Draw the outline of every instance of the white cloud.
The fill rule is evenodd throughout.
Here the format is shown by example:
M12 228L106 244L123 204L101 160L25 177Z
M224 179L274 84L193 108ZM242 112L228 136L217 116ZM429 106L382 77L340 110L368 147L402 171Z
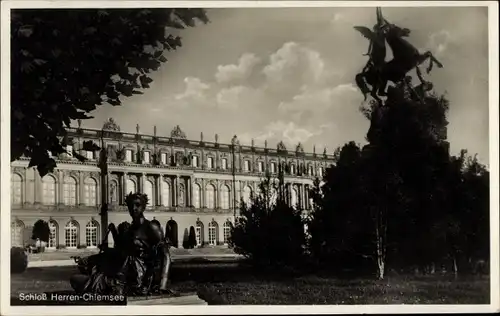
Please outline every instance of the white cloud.
M433 33L429 36L428 41L426 47L429 50L436 56L443 56L443 55L447 50L449 46L453 41L454 40L450 32L446 30L440 30L440 31Z
M321 81L327 75L325 71L325 63L318 52L309 48L293 42L288 42L270 56L269 63L264 67L263 72L270 84L279 84L285 82L297 80L311 84Z
M261 60L252 53L244 53L239 59L238 64L220 65L218 67L215 76L217 82L220 83L230 82L234 80L239 80L248 78L251 73L253 69Z
M294 122L286 122L279 120L281 121L274 121L270 123L261 131L250 133L244 133L237 136L243 144L250 144L252 139L257 143L261 144L266 140L268 140L269 147L274 147L279 141L283 141L287 147L291 148L300 142L305 143L313 137L320 135L327 129L331 128L333 124L324 124L319 127L303 127L299 126Z
M175 100L203 100L206 96L205 92L210 89L210 85L203 82L198 78L188 77L184 79L186 86L184 93L179 94L175 95Z
M321 112L333 107L337 106L349 105L350 107L350 101L357 97L357 89L351 84L341 84L331 88L314 89L306 88L302 89L302 93L294 96L290 102L281 102L279 106L279 110L286 112L320 111ZM343 104L348 102L349 104Z
M247 104L251 106L258 102L261 96L260 91L249 87L239 85L241 86L233 86L228 88L224 88L219 91L216 96L216 102L219 108L228 109L247 108Z

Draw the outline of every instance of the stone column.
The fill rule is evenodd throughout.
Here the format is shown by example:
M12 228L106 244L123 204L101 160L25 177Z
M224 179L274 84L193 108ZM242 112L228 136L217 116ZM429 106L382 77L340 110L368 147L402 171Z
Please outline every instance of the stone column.
M42 190L42 181L40 176L37 170L35 168L34 171L34 203L39 204L40 204L43 202Z
M192 192L193 180L193 176L190 176L188 179L188 184L186 189L187 191L187 201L186 205L187 207L191 207L193 206L192 199Z
M178 205L179 189L178 191L179 183L179 175L175 175L173 183L174 183L173 186L173 206L177 207Z
M81 171L79 171L79 175L78 192L78 203L79 205L83 205L84 203L84 173Z
M200 208L205 208L206 204L205 203L205 198L206 192L205 183L205 179L201 179L201 195Z
M215 182L216 191L214 197L215 201L215 209L219 209L221 208L220 201L220 183L218 179L216 179Z
M56 198L57 204L63 204L64 202L63 195L64 179L64 175L62 170L57 170L57 187Z
M128 194L127 189L127 179L128 175L127 172L123 172L121 180L122 180L121 191L121 196L120 200L122 205L126 204L125 203L125 196Z
M163 189L163 174L159 174L157 178L157 187L158 197L157 199L158 205L162 206L163 204L163 199L162 195Z
M305 193L304 191L305 199L305 209L309 210L310 209L309 200L309 186L307 185L305 185Z
M140 177L140 187L138 191L142 193L146 193L144 192L146 177L146 173L142 173Z

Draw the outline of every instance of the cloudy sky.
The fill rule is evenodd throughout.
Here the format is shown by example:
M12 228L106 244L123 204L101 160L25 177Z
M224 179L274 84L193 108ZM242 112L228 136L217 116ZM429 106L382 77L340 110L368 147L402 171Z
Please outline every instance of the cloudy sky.
M320 153L325 146L329 152L351 140L364 144L369 123L358 110L363 99L353 84L354 75L360 71L366 61L367 40L352 28L356 25L372 26L375 22L375 8L332 8L228 9L209 9L208 13L211 23L182 31L183 47L168 56L169 60L153 77L153 85L142 95L125 99L122 107L103 106L94 112L95 119L83 122L86 128L101 128L106 118L113 117L121 127L122 131L135 132L135 125L139 124L141 133L153 133L153 126L157 125L158 133L167 136L175 125L180 125L190 139L199 139L201 131L206 141L213 141L217 132L220 142L229 142L233 135L237 134L241 142L248 144L255 138L256 145L263 145L267 138L270 147L282 140L290 147L302 141L306 151L311 151L314 144ZM446 93L450 101L448 136L453 154L466 147L470 153L478 153L480 160L488 164L488 57L487 8L383 8L384 16L393 23L413 30L409 39L417 48L431 50L444 65L443 69L436 69L427 77L434 82L437 93Z

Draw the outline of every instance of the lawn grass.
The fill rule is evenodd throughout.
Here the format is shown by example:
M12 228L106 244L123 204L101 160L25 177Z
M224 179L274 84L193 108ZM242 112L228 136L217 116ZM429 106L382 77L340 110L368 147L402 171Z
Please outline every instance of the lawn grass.
M28 255L30 262L35 261L67 260L71 259L71 256L86 256L97 253L99 250L90 248L88 249L76 249L72 250L68 249L63 249L55 251L47 251L43 253L33 253ZM170 250L173 256L180 255L187 255L198 256L202 257L205 255L235 255L234 251L224 246L209 246L205 247L192 249L175 248L173 246Z
M381 281L364 278L343 278L312 275L290 276L259 272L238 263L181 263L172 265L171 288L180 292L196 292L203 299L212 305L279 304L390 304L488 304L490 299L489 277L467 277L456 279L444 276L411 277L397 276L390 276ZM30 268L24 274L11 275L11 293L14 298L21 293L38 293L71 290L68 279L71 275L77 272L75 267L46 267L42 268Z

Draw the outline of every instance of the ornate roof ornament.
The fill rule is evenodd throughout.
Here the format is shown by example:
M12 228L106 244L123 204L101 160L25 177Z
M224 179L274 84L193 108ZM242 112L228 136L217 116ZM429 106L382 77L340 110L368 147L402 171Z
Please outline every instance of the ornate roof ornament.
M80 119L77 120L78 126L79 130L80 129L82 124L82 120Z
M268 145L267 139L266 139L264 143L265 145L266 150Z
M240 144L240 143L236 135L235 134L231 140L231 144L234 146L239 146Z
M182 139L186 139L186 135L181 129L179 125L178 125L174 127L171 132L171 137L173 138Z
M283 141L280 141L277 145L277 150L280 151L285 151L287 150L285 144L284 145Z
M326 158L327 154L327 149L325 146L323 153L323 154Z
M304 153L304 149L301 143L299 142L296 147L296 153Z
M109 118L103 125L102 129L108 131L112 131L119 132L120 130L120 129L119 125L117 125L113 118Z
M216 135L215 133L215 143L218 143L218 138L219 138L217 133Z

